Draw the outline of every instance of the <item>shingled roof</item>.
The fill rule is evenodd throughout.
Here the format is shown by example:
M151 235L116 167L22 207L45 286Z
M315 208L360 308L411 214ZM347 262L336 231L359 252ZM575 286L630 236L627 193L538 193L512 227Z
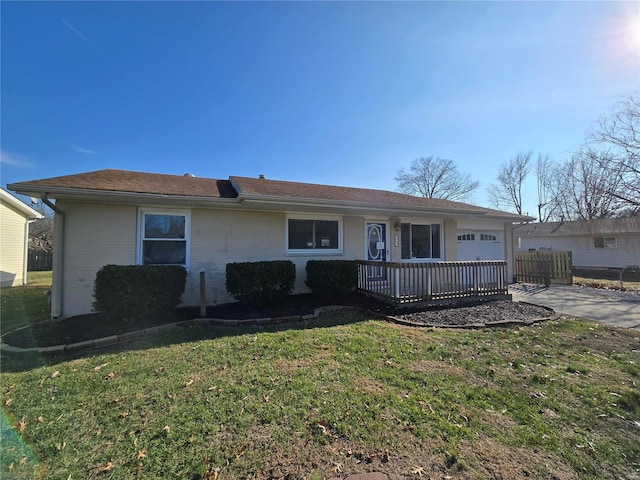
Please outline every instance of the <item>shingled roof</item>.
M369 205L383 208L434 211L447 211L504 218L513 221L526 221L528 217L458 202L440 199L417 197L390 191L361 188L315 184L233 176L226 180L202 178L185 175L171 175L108 169L98 171L16 183L8 186L13 190L23 193L46 192L55 198L56 194L89 194L95 193L134 194L148 194L169 197L173 196L185 198L192 197L218 199L231 199L261 201L277 200L294 202L302 200L356 205Z
M611 218L603 219L557 222L533 223L517 227L516 232L521 235L525 235L533 237L585 236L616 234L636 234L640 233L640 217L623 217L621 218Z
M245 197L255 196L260 197L276 197L296 199L310 199L373 204L403 207L410 207L443 210L447 209L464 210L471 212L483 212L489 210L468 204L440 199L419 197L383 190L325 185L263 179L231 176L230 179L240 196Z
M125 193L139 193L165 195L222 198L236 198L237 194L228 180L223 180L195 177L188 175L171 175L129 171L113 169L106 169L91 172L16 183L9 186L12 190L27 191L31 189L42 191L48 188L57 190L68 189L82 191L99 191Z

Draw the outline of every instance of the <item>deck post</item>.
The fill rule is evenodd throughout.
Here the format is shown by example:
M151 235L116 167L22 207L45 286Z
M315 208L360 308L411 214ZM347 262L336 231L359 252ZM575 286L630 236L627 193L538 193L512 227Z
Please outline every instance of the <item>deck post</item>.
M395 282L394 289L395 298L400 299L401 295L400 294L400 268L396 267L395 269L394 267L394 284Z

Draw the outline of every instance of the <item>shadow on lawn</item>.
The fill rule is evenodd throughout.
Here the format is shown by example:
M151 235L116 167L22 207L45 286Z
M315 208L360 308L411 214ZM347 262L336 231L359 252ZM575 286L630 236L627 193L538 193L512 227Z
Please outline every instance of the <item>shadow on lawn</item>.
M146 335L137 339L108 346L58 354L29 351L15 352L2 349L1 353L2 371L23 371L76 358L99 355L105 352L115 352L156 347L177 342L194 341L256 332L329 327L357 322L363 320L363 315L353 312L345 312L335 315L328 315L306 320L285 321L267 325L222 326L215 325L203 326L186 326L162 333ZM156 318L134 321L111 321L99 313L72 317L56 322L40 322L7 334L2 337L3 342L14 347L27 348L66 345L127 333L176 322L199 318L199 308L179 308L162 318ZM394 311L392 307L357 292L329 297L310 294L290 295L278 304L266 307L232 303L207 307L206 318L245 320L267 318L300 317L312 314L316 308L329 305L341 305L366 310L373 313L390 314Z
M323 315L313 319L263 325L228 326L214 325L190 325L159 333L152 334L133 340L98 348L66 352L62 354L41 353L36 351L27 351L19 352L1 351L2 372L17 372L26 371L44 366L50 366L76 359L85 358L107 354L115 354L152 348L158 348L175 344L194 342L205 340L212 340L225 337L268 332L274 333L278 332L322 328L328 328L352 324L371 319L371 316L357 311L346 311L337 313Z
M163 316L132 320L120 319L115 320L99 313L76 316L58 321L49 321L39 322L3 335L2 339L4 343L21 348L44 347L73 344L115 335L123 335L131 332L201 317L199 308L186 307L176 309ZM330 297L308 294L291 295L274 305L260 307L236 302L207 307L205 318L217 319L244 320L297 317L312 315L317 308L329 305L341 305L388 313L394 311L392 307L354 292L348 294L336 295Z

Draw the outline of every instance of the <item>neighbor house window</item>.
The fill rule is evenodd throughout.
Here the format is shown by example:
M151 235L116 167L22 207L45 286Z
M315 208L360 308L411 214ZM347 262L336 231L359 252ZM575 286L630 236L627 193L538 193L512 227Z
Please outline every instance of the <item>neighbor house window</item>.
M190 218L187 212L176 212L141 210L139 216L139 230L138 263L146 265L188 265L189 249L189 228Z
M617 244L616 237L594 237L594 247L597 248L616 248Z
M292 253L342 253L342 228L341 219L337 218L320 217L316 218L295 218L291 217L287 219L287 252Z
M440 224L421 224L401 223L401 259L441 259L441 251Z

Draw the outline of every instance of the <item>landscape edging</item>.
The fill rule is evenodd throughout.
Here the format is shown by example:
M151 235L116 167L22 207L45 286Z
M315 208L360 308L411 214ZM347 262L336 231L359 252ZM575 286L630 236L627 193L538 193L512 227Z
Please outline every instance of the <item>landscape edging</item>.
M68 344L40 347L17 347L4 343L0 337L0 349L8 352L62 353L109 346L141 338L150 334L154 334L172 330L179 327L208 325L231 326L272 325L300 321L312 320L324 314L340 311L354 310L353 307L332 305L316 308L313 314L305 315L297 315L278 317L269 317L254 319L230 319L208 318L198 318L156 326L119 335L114 335Z
M507 320L461 325L431 324L406 320L370 311L366 309L347 306L332 305L316 308L313 314L253 319L236 319L198 318L156 326L119 335L115 335L63 345L58 345L43 347L17 347L4 343L0 337L0 350L13 352L62 353L109 346L141 338L147 335L169 331L179 327L208 325L229 326L269 325L312 320L322 315L342 311L358 311L396 324L415 327L466 329L520 325L530 325L544 321L557 319L561 315L550 308L525 302L517 302L541 307L553 313L551 316L524 321Z

